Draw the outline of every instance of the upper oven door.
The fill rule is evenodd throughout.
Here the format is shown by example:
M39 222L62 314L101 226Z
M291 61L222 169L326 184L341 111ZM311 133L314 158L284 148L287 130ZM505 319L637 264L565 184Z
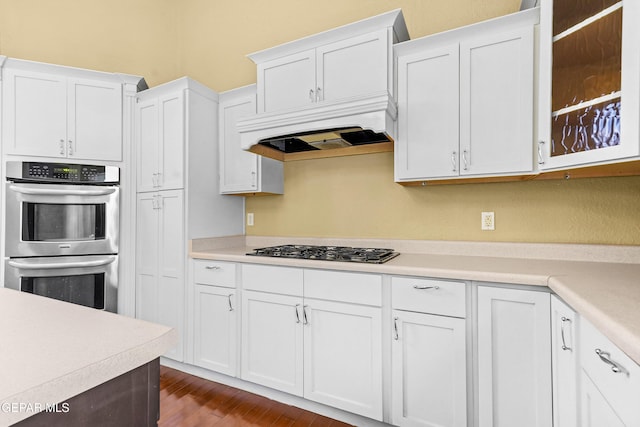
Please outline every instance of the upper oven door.
M7 257L21 257L96 254L113 254L118 252L119 204L119 188L115 186L95 186L15 183L7 182L6 187L6 218L5 249Z

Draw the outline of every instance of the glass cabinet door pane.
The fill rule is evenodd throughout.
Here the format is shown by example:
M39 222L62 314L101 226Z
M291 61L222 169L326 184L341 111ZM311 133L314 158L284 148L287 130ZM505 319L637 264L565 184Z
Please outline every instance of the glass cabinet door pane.
M555 0L553 6L553 35L555 36L575 25L611 6L619 2L621 0Z
M620 97L612 100L586 107L563 114L555 115L552 121L552 137L551 156L556 156L614 146L620 144Z
M621 60L622 38L622 8L554 42L553 47L553 59L552 110L556 111L566 107L614 93L621 90Z

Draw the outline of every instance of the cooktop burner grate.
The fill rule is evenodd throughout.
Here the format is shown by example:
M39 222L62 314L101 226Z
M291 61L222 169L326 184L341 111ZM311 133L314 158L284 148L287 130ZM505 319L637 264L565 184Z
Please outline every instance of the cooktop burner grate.
M350 262L373 263L379 264L383 263L399 255L391 249L383 248L359 248L339 246L290 245L283 245L254 249L254 252L245 254L252 256L278 257L287 258Z

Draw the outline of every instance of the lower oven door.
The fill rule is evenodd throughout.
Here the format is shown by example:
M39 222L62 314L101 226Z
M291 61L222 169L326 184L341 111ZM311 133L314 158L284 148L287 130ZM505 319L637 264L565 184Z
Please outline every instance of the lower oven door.
M113 312L117 312L117 287L118 255L89 255L89 256L16 258L7 259L5 263L5 286L22 291L94 308Z

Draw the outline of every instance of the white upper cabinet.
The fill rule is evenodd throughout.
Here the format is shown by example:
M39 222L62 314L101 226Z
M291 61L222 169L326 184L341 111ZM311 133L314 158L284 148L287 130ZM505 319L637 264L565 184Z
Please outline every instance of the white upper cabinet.
M256 113L256 84L243 87L219 94L219 141L220 163L220 194L243 194L247 195L255 193L283 194L283 163L278 161L242 150L240 144L240 137L236 125L238 119L252 115Z
M184 187L184 167L185 135L184 124L185 114L184 89L178 89L171 93L165 94L155 97L142 94L136 108L138 149L137 160L138 165L137 169L138 187L138 192L172 189L179 189Z
M121 161L123 142L123 94L126 90L135 95L138 78L25 61L10 59L5 62L2 74L3 95L3 145L7 154L105 161Z
M639 131L640 101L640 31L638 27L640 3L636 1L582 1L579 8L573 0L545 0L541 2L540 51L539 144L539 166L542 170L608 163L636 158L640 153Z
M398 44L394 47L397 65L398 109L398 134L395 144L395 182L408 182L457 177L479 177L530 174L534 168L533 150L534 26L538 20L538 9L533 9L439 34Z
M409 39L400 9L249 55L257 66L257 113L268 113L298 108L321 102L378 95L383 92L393 95L393 88L391 51L393 43Z

